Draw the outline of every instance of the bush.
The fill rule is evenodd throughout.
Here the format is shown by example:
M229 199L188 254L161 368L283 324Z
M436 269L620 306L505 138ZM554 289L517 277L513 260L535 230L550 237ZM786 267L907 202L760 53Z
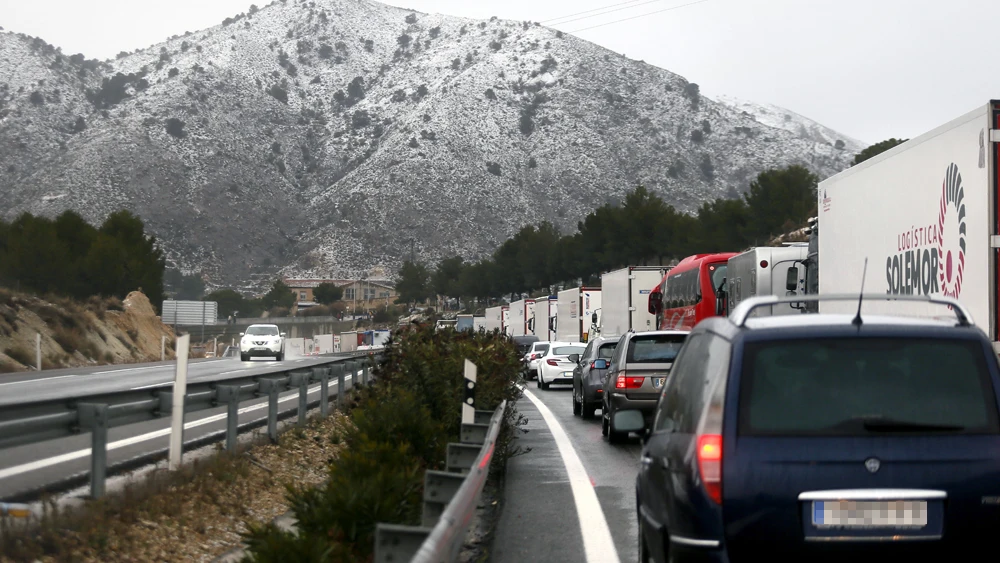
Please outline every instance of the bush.
M166 132L172 136L179 138L184 138L188 134L184 131L185 123L179 119L175 118L170 118L166 120Z
M330 440L344 440L346 447L330 465L328 482L314 489L289 487L288 501L298 523L298 534L287 533L270 524L250 525L244 537L253 561L332 560L353 562L371 561L376 523L413 525L420 524L424 471L444 465L447 443L459 437L461 404L464 393L463 365L466 357L478 365L476 408L495 409L503 400L509 400L508 421L517 414L512 408L521 391L517 386L520 363L513 341L498 332L478 333L434 330L431 326L397 330L388 344L383 361L375 369L376 385L364 391L352 415L353 427ZM502 440L497 446L496 467L506 462L506 441Z
M275 84L268 90L268 94L269 94L277 100L285 104L289 103L288 102L288 93L286 89L280 85Z
M168 72L168 77L172 78L178 76L179 74L179 69L175 67L172 67Z
M34 91L29 95L30 102L34 105L44 105L45 101L43 94L39 91Z
M488 172L496 176L501 176L501 167L499 163L492 162L488 162L486 166Z
M35 366L35 360L32 355L32 354L20 346L14 346L6 349L5 354L15 361L25 366Z
M416 23L417 19L416 13L412 13L407 16L406 15L405 22L412 25L412 24Z
M702 143L704 140L704 135L702 130L697 129L692 131L691 136L691 140L696 143Z

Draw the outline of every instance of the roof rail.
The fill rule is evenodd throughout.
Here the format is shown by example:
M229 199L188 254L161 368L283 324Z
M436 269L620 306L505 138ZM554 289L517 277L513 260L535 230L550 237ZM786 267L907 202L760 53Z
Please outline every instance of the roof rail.
M729 318L733 323L742 328L751 312L759 308L780 304L827 301L852 301L856 302L860 299L864 301L903 301L936 304L950 307L955 313L959 326L973 326L973 318L967 309L959 302L953 298L909 295L867 294L860 295L856 294L840 294L789 296L780 297L775 295L770 295L750 298L743 301L734 309Z

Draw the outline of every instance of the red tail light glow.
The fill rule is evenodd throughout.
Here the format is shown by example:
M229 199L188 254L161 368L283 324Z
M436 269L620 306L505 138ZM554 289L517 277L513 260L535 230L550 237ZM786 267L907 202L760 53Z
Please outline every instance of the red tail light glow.
M715 434L704 434L697 437L697 458L700 477L707 493L712 500L719 505L722 501L721 473L722 453L722 436Z
M633 389L640 388L643 384L645 377L630 377L624 372L617 377L616 384L616 389Z
M558 361L554 359L549 359L545 362L549 365L554 366L558 366Z

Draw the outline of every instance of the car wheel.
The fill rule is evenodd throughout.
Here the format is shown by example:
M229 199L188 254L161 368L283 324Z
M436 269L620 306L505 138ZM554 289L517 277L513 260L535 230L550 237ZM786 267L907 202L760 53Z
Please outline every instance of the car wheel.
M574 388L573 395L573 412L574 416L580 416L582 413L582 407L581 403L577 399L576 391Z
M544 381L542 376L542 372L540 372L539 375L539 380L541 383L541 388L545 390L548 390L551 384L552 383Z
M284 354L279 352L275 357L276 359L276 361L282 361L284 357Z
M244 362L250 361L250 358L248 354L245 354L241 353L240 356L241 361Z
M588 420L595 418L595 413L598 407L592 404L583 403L582 405L581 412L582 418Z
M536 386L538 389L542 389L542 378L540 372L539 372L536 378Z
M606 437L609 435L609 420L605 414L602 414L602 435Z
M641 521L638 526L638 563L650 563L652 560L644 536L644 534Z

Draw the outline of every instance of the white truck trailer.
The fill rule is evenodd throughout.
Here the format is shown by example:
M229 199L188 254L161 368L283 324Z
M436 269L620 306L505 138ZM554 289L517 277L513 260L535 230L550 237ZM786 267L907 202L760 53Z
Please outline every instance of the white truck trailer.
M614 337L622 335L630 330L645 331L657 330L655 314L649 313L649 294L661 281L668 268L660 266L631 266L602 274L601 300L600 313L597 319L592 319L594 324L598 325L600 336Z
M805 279L805 263L808 253L808 243L788 243L780 247L761 247L753 248L730 258L728 262L726 285L726 298L728 302L728 311L732 311L743 300L752 297L770 295L784 296L800 292ZM800 314L801 311L787 304L758 308L752 312L751 316L768 316L794 314ZM788 285L793 285L794 289L790 289Z
M523 299L510 304L510 324L512 336L522 336L532 334L528 329L529 321L533 316L536 303L534 299Z
M485 330L489 332L497 330L503 330L503 307L499 306L487 308L485 318Z
M486 316L473 316L473 330L477 332L481 330L486 330Z
M864 293L950 296L969 308L974 320L993 340L994 348L1000 351L998 340L998 294L1000 234L998 227L1000 136L1000 101L994 100L952 121L821 182L818 187L818 290L820 294L857 292L861 289L864 261L869 260ZM939 316L949 313L938 306L904 302L873 301L864 305L864 312ZM858 307L846 302L819 302L820 313L853 313Z
M557 300L556 327L555 341L580 342L586 342L592 333L591 319L595 310L601 308L601 288L583 287L577 287L558 292Z

